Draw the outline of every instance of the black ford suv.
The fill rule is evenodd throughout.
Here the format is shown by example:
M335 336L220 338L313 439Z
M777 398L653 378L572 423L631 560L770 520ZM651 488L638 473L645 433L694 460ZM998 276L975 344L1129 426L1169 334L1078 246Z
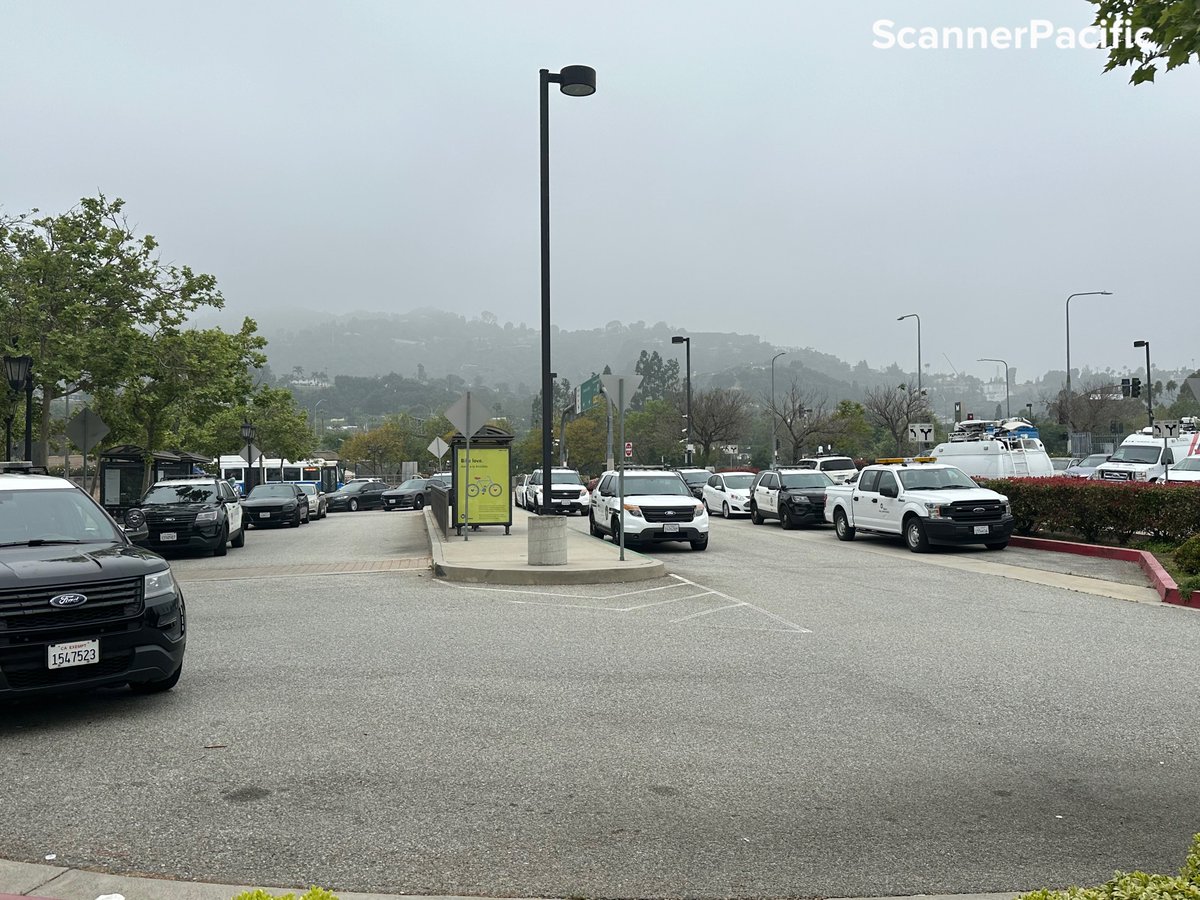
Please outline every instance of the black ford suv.
M64 479L38 475L0 473L0 702L52 693L127 684L137 693L151 693L172 689L180 677L186 641L185 604L165 559L132 543L123 529L90 496ZM132 530L143 526L141 512L127 512L127 526Z
M138 505L145 516L149 534L133 538L136 543L159 552L180 549L194 549L210 551L217 556L226 556L228 546L243 547L245 540L242 509L236 492L226 481L210 476L196 476L159 481L151 486Z

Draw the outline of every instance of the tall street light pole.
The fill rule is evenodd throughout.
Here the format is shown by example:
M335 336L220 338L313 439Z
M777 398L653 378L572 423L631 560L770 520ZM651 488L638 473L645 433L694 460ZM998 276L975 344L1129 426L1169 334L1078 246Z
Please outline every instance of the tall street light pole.
M541 288L542 374L542 464L543 482L541 514L549 515L552 511L552 476L553 386L554 377L551 366L550 263L549 132L549 83L559 84L561 92L569 96L589 96L596 90L596 74L593 68L578 65L564 67L560 73L551 73L545 69L539 71L540 104Z
M672 336L672 344L685 344L686 385L686 414L687 422L685 452L685 465L691 466L693 462L692 453L692 432L691 399L692 395L691 382L690 343L690 337L680 336Z
M1082 296L1111 295L1111 292L1105 291L1094 291L1090 292L1080 292L1069 295L1066 300L1066 389L1068 404L1071 396L1071 372L1070 349L1070 302L1073 297Z
M1011 418L1010 388L1009 371L1009 366L1005 360L997 358L981 358L977 361L991 361L1000 363L1004 365L1005 369L1006 401L1006 417Z
M1152 390L1153 392L1151 373L1150 342L1147 340L1137 340L1133 342L1134 348L1144 347L1146 352L1146 400L1148 416L1148 423L1152 429L1154 424L1154 419L1152 403Z
M919 314L908 314L898 317L897 321L902 321L909 318L915 318L917 325L917 338L918 360L917 379L918 395L919 399L923 397L922 384L922 371L921 324Z
M774 465L777 461L777 413L775 387L775 361L780 357L786 354L787 351L782 351L771 358L771 400L772 429L771 460Z

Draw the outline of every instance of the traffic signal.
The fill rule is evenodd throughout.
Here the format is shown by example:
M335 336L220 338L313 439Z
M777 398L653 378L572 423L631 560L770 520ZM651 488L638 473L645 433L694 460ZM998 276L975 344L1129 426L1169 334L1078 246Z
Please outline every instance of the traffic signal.
M1130 386L1130 397L1136 398L1140 396L1141 390L1141 380L1138 378L1132 378Z
M954 401L954 417L956 423L962 420L962 405L961 401Z
M1131 381L1128 377L1121 380L1121 393L1123 398L1129 398L1131 395Z

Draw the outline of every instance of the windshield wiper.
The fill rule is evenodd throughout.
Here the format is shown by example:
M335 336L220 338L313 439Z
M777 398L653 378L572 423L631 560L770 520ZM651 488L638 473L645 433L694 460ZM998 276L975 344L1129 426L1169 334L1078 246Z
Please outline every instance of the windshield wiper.
M51 539L34 538L24 541L16 541L0 543L0 547L19 546L38 546L89 543L84 541L75 539Z

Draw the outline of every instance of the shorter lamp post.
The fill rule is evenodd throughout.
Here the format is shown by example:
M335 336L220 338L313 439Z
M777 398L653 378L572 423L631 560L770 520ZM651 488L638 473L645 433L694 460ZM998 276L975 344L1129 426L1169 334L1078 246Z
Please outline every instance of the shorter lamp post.
M919 314L914 313L900 316L896 321L901 321L911 318L915 319L917 324L917 342L918 362L917 377L918 397L923 397L922 384L922 368L921 325Z
M775 363L777 359L783 355L786 355L787 351L781 351L771 358L771 403L772 429L771 462L773 466L777 461L777 418L775 384Z
M241 427L241 436L245 445L246 451L245 458L246 466L243 472L243 493L248 495L250 488L250 474L252 465L251 454L251 449L252 443L255 437L256 428L245 419Z
M3 359L6 377L10 390L15 393L25 390L26 396L25 449L25 458L30 460L32 452L31 442L32 406L32 357L26 355L18 356L6 356ZM12 455L11 429L15 413L10 413L6 420L6 461L11 461Z
M1152 403L1152 384L1151 371L1150 342L1147 340L1137 340L1133 342L1133 348L1139 348L1144 347L1146 354L1146 400L1148 416L1148 422L1151 428L1154 426L1154 419Z
M671 338L673 344L685 344L686 386L686 413L687 423L686 436L685 465L692 466L692 448L691 385L690 342L690 337L676 335Z
M1010 388L1009 373L1009 366L1005 360L997 358L981 358L977 361L991 361L1000 363L1004 365L1005 369L1006 403L1006 417L1011 418Z

